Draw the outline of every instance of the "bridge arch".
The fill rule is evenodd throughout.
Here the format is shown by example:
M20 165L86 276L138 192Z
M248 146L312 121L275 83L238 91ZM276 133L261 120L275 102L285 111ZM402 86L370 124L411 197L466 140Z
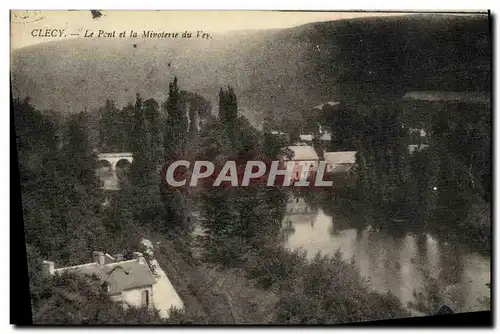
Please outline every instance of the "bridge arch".
M116 164L116 168L124 169L125 168L130 168L131 164L131 160L130 162L129 160L124 158L125 159L122 159L118 160Z
M100 159L98 162L98 168L101 169L107 168L110 172L112 168L112 165L110 161L104 159Z
M128 171L130 171L131 162L127 159L123 158L125 159L121 159L116 162L116 174L119 179L123 179L128 173Z

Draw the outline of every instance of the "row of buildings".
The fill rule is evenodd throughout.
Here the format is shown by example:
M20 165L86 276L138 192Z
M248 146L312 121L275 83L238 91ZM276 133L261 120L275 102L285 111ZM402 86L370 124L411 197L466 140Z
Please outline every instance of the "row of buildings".
M293 177L293 181L297 181L301 178L305 178L316 173L318 169L320 160L321 160L313 146L309 145L293 145L287 147L293 154L291 161L295 162ZM342 173L351 173L354 169L356 162L356 151L342 151L338 152L324 152L325 169L324 172L325 176Z
M325 159L320 159L314 147L310 145L293 145L288 147L288 149L293 152L293 158L289 161L294 161L295 165L293 175L293 181L298 181L300 178L304 179L318 172L319 162L323 160L325 161L325 169L324 171L325 179L331 176L340 174L349 175L355 175L356 169L356 151L347 151L325 152L323 154ZM428 147L428 145L423 144L421 145L408 145L408 150L410 154L412 154Z

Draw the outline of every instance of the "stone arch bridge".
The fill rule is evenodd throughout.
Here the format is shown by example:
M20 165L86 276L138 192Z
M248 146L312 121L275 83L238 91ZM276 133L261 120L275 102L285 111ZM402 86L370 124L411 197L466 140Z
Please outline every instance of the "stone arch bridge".
M111 171L115 172L117 168L121 168L130 166L133 161L133 154L129 152L120 152L118 153L99 153L98 155L99 167L108 167Z

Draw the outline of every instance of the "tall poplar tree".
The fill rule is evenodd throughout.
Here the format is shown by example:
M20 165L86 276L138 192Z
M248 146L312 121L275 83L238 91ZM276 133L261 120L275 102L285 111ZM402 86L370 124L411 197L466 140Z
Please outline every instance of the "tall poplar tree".
M69 120L66 131L65 139L65 143L62 148L61 157L62 160L65 165L65 172L74 177L83 185L88 189L95 189L100 186L96 174L97 162L97 158L93 151L88 139L87 127L88 115L82 112L73 116Z
M188 126L188 122L185 109L181 98L181 94L179 89L177 77L175 77L172 83L169 84L169 95L165 107L167 114L167 118L164 133L164 152L166 157L174 155L182 156L185 148Z
M137 93L134 114L134 124L133 129L134 139L132 143L133 162L131 168L131 184L139 186L146 184L151 176L152 172L156 169L153 161L149 136L146 124L146 119L144 111L144 104L140 94Z

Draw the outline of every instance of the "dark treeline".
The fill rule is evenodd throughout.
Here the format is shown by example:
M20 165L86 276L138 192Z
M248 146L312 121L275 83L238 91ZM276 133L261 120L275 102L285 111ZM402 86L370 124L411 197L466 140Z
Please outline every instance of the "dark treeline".
M63 120L49 113L43 113L30 104L29 99L14 101L14 109L23 205L23 217L29 258L32 301L35 322L51 321L77 323L103 323L106 311L95 317L70 315L73 299L60 297L62 288L76 284L87 284L89 288L96 284L91 281L76 283L66 276L56 283L41 275L41 260L46 259L54 261L59 266L90 262L92 250L117 251L131 251L138 246L138 235L146 228L157 228L160 232L182 224L183 208L176 200L182 200L175 194L167 196L160 192L158 166L173 148L182 147L191 132L196 132L210 110L209 103L199 95L179 91L176 78L170 86L169 98L160 112L158 103L152 99L144 101L138 94L134 104L131 103L121 110L117 109L112 101L108 99L98 115L99 141L92 143L90 136L92 120L96 114L83 112L72 115ZM96 172L98 165L96 150L101 151L133 151L134 160L127 177L122 179L122 193L114 196L109 208L105 211L102 205L105 195L101 189ZM144 312L136 313L142 317L136 321L156 321L158 316ZM96 300L91 297L77 302L93 307ZM109 312L120 311L115 320L130 314L119 308ZM68 316L55 316L62 312Z
M202 125L206 123L211 114L211 106L209 101L197 94L185 91L179 91L176 80L169 86L169 99L162 104L152 98L144 101L138 95L135 103L131 102L121 109L117 108L112 100L106 100L105 105L96 112L90 115L98 125L98 139L93 145L101 152L128 152L133 150L137 140L135 127L144 121L149 137L147 142L159 148L163 146L166 140L165 135L166 129L180 127L187 129L187 133L196 134ZM179 113L187 113L176 118L167 118L169 114L173 115ZM174 119L182 123L176 125ZM137 114L138 106L142 112ZM182 109L176 106L183 106Z
M72 265L89 261L91 251L97 249L126 249L136 229L130 226L121 230L128 235L121 238L113 233L113 229L109 228L101 209L103 198L95 172L97 165L97 158L93 153L85 131L87 118L84 112L71 116L61 129L57 129L54 123L26 101L14 100L14 107L23 207L23 217L27 251L33 319L34 323L84 323L123 322L123 318L132 312L116 307L107 307L112 304L108 297L102 295L95 281L65 277L51 279L41 274L42 258L56 261L58 265ZM149 320L155 316L145 311L138 311L136 321L140 322L144 315Z

